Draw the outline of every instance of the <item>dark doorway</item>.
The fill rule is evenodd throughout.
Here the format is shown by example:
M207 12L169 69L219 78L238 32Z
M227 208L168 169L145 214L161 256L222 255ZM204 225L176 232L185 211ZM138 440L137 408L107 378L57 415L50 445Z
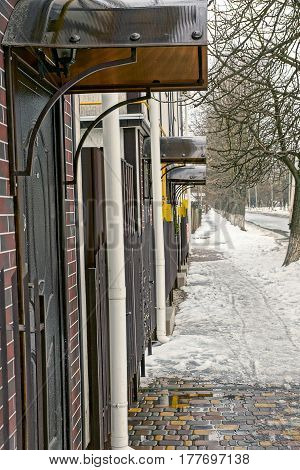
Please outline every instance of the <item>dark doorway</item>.
M62 294L60 270L62 264L60 260L59 226L60 216L58 194L58 163L57 140L56 130L59 125L55 120L54 110L46 117L36 142L34 163L32 177L18 177L17 211L18 215L17 228L20 275L23 280L28 278L29 287L36 286L34 298L30 299L27 320L30 324L30 334L27 340L27 349L30 343L30 360L26 357L27 380L30 384L34 403L27 403L27 432L30 436L26 444L30 448L62 449L64 445L62 376L63 368L62 341ZM14 71L14 100L17 160L16 165L19 170L24 168L26 163L26 150L29 134L40 111L45 105L53 92L46 84L41 84L21 66L16 64ZM43 352L40 363L37 350L36 335L32 333L35 323L35 317L37 310L40 315L40 323L44 325L42 334ZM36 402L43 396L43 414ZM23 290L23 299L27 294Z
M88 448L93 450L110 448L110 395L109 342L108 288L106 245L105 193L104 160L102 150L97 148L85 148L82 152L82 179L83 201L83 212L85 251L86 287L87 297L87 323L88 345L88 362L89 374L91 439Z

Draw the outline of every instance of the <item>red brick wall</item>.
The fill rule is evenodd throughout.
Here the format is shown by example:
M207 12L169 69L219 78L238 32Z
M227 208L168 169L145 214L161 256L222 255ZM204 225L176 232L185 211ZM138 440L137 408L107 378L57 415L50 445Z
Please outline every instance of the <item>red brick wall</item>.
M67 298L68 344L69 379L70 425L70 449L80 449L82 444L81 400L80 349L79 321L77 279L76 243L75 220L74 191L73 187L68 187L67 192L65 221L67 237L66 241L67 285ZM5 272L6 302L7 322L11 322L11 307L12 303L11 288L11 275L16 271L16 248L14 232L14 216L13 199L9 194L9 166L7 149L8 145L6 117L6 100L4 60L3 51L0 46L0 269L4 268ZM13 340L12 335L8 331L8 349L9 395L10 423L9 431L10 437L10 448L16 448L16 423L14 371ZM65 97L65 119L66 175L70 177L73 172L72 149L72 114L70 97ZM17 0L0 0L0 44L10 15ZM1 439L1 429L3 425L2 407L0 402L0 450L3 446ZM0 374L0 391L1 389L1 372Z
M10 195L9 180L9 167L7 147L8 147L6 110L6 97L3 49L0 46L0 269L4 268L5 276L6 308L6 318L8 324L12 322L12 310L11 277L16 269L16 254L13 199ZM7 341L9 393L9 445L10 449L16 449L16 418L15 395L14 354L13 336L11 332L7 332ZM0 0L0 44L2 39L10 15L17 0ZM3 413L2 415L3 406L0 400L0 450L3 446L3 441L1 429L3 428ZM0 383L0 389L2 384Z
M67 198L65 202L66 208L66 231L67 235L66 250L66 260L68 268L67 292L69 309L68 308L69 332L68 346L69 350L70 401L71 435L70 437L72 449L81 449L82 443L81 388L80 355L80 340L79 317L78 303L77 274L76 243L75 209L74 198L74 187L68 185L67 190ZM73 178L73 158L72 151L73 147L72 138L72 116L71 99L67 96L65 99L65 145L66 161L65 165L66 177L68 180Z

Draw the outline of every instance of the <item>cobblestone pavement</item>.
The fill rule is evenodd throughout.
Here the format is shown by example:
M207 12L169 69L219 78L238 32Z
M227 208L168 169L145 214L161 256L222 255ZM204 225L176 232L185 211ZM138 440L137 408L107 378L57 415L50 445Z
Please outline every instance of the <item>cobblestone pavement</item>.
M300 387L283 388L240 385L218 385L193 380L171 379L157 379L146 388L142 388L139 395L139 401L136 407L129 410L129 426L130 444L134 449L153 450L231 450L264 449L268 450L281 449L300 449Z

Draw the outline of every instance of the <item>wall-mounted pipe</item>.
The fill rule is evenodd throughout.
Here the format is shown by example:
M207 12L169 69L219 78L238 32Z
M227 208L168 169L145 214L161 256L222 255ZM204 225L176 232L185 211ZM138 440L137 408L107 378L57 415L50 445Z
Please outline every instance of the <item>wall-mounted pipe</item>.
M191 244L190 244L192 229L192 213L191 194L191 189L190 187L187 191L188 201L188 208L187 212L188 222L189 231L188 236L189 249L189 253L191 253ZM185 118L184 122L185 134L187 137L189 134L189 127L188 122L189 124L188 115L188 106L185 106Z
M126 324L126 295L124 241L123 208L121 158L121 150L119 112L115 111L105 118L103 122L103 140L105 167L105 176L107 235L108 279L110 347L111 403L111 445L113 450L123 450L128 449L128 426L127 351ZM103 109L114 107L118 102L118 94L103 94Z
M169 339L166 334L166 297L165 274L165 258L164 237L162 207L162 193L161 170L160 145L160 121L159 104L156 94L153 94L153 98L157 98L151 101L150 112L151 144L152 187L153 205L154 236L155 240L155 254L156 276L156 301L157 323L157 338L160 343L167 343Z

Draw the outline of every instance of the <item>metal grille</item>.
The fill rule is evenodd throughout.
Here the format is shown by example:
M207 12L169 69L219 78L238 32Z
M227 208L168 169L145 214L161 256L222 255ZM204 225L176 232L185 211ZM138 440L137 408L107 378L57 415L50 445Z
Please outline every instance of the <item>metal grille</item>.
M28 274L24 278L23 282L24 302L24 323L20 324L20 314L18 302L18 293L17 274L12 275L12 297L13 301L12 312L12 321L7 325L6 320L4 278L4 269L0 273L0 319L1 347L0 360L2 388L3 422L3 443L3 449L9 449L9 406L8 402L9 394L9 381L7 364L8 360L7 351L8 336L13 342L13 349L15 376L14 381L14 388L16 408L16 440L18 449L44 449L47 442L47 424L45 416L45 347L44 320L41 314L41 300L39 294L37 282L28 284Z
M185 217L181 218L181 226L180 230L181 238L181 243L180 260L180 264L179 269L186 262L188 254L189 248L187 234L187 219L188 218Z
M164 222L164 228L165 250L166 276L166 299L168 298L172 290L175 286L177 276L178 264L178 237L176 236L174 222Z
M155 282L156 278L155 273L154 250L154 235L152 226L148 221L145 225L143 233L143 280L144 302L144 314L145 336L145 342L151 350L151 342L154 330L156 329L155 293ZM147 212L150 210L147 206L144 211Z
M145 345L148 346L148 351L150 355L152 351L152 341L156 327L156 311L155 307L156 303L156 296L155 285L156 281L155 262L155 250L152 205L151 168L151 160L147 160L143 159L141 166L142 171L141 180L141 191L143 196L142 209L142 225L143 269L144 315L145 335ZM140 133L139 144L139 148L140 156L143 156L144 138Z
M129 402L131 403L137 399L137 394L139 381L140 367L144 352L144 329L143 306L142 299L143 295L142 272L142 251L141 238L136 230L134 188L134 172L133 167L123 160L122 165L123 199L124 230L125 250L125 266L126 288L127 335L128 374L129 392Z
M90 306L94 302L93 310L96 318L96 340L98 351L98 364L99 408L99 421L100 427L99 431L100 449L107 448L109 441L111 428L110 405L110 388L108 380L109 376L109 330L108 307L108 301L107 297L108 285L105 248L101 247L95 257L95 269L89 269L89 286L91 295L90 298Z

